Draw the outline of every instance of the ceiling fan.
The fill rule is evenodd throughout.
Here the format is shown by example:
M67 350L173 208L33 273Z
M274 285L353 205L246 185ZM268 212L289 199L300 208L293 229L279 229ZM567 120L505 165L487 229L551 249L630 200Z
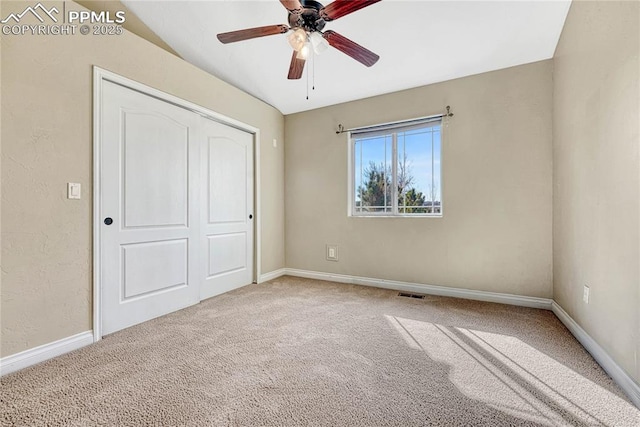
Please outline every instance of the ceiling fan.
M293 31L288 37L289 42L294 49L288 75L288 79L301 79L308 53L311 47L316 53L320 53L330 45L368 67L373 65L378 61L379 56L347 38L331 30L322 32L327 22L334 20L380 1L381 0L335 0L326 7L314 0L279 0L288 11L288 25L272 25L217 34L219 41L225 44L255 38L285 33Z

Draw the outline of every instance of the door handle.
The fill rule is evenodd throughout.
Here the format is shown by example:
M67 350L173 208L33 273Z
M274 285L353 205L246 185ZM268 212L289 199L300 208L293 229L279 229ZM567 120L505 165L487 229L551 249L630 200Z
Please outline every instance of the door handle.
M109 225L111 225L113 223L113 219L110 217L106 217L104 220L104 224Z
M251 213L249 216L249 219L252 219L253 217L253 216Z

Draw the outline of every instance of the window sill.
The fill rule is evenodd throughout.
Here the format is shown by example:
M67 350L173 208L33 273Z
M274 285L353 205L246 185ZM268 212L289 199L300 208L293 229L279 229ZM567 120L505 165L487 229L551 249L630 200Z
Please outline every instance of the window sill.
M417 215L419 214L413 215L357 215L349 214L348 217L351 218L443 218L442 214L433 215L435 214Z

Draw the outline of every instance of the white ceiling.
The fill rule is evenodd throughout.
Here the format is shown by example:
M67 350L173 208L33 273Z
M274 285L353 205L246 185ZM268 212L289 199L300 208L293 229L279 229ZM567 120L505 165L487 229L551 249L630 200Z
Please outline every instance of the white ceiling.
M287 23L287 10L276 0L248 1L178 1L122 0L126 6L187 61L272 105L285 114L293 113L541 60L552 58L570 5L570 0L540 1L429 1L385 0L328 23L325 29L336 31L380 55L380 59L373 67L368 68L333 48L315 57L315 91L310 90L307 101L307 70L311 86L313 65L309 59L302 80L288 80L287 75L292 52L285 34L271 36L224 45L217 40L216 34L245 28Z

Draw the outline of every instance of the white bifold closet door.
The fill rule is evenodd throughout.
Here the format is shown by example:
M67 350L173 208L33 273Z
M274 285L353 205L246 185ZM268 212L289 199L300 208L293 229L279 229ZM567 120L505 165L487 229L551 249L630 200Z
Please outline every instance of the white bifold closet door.
M101 112L100 194L101 228L100 276L102 292L102 333L107 334L194 304L205 298L251 283L253 276L253 135L205 118L191 111L105 80L103 84Z

